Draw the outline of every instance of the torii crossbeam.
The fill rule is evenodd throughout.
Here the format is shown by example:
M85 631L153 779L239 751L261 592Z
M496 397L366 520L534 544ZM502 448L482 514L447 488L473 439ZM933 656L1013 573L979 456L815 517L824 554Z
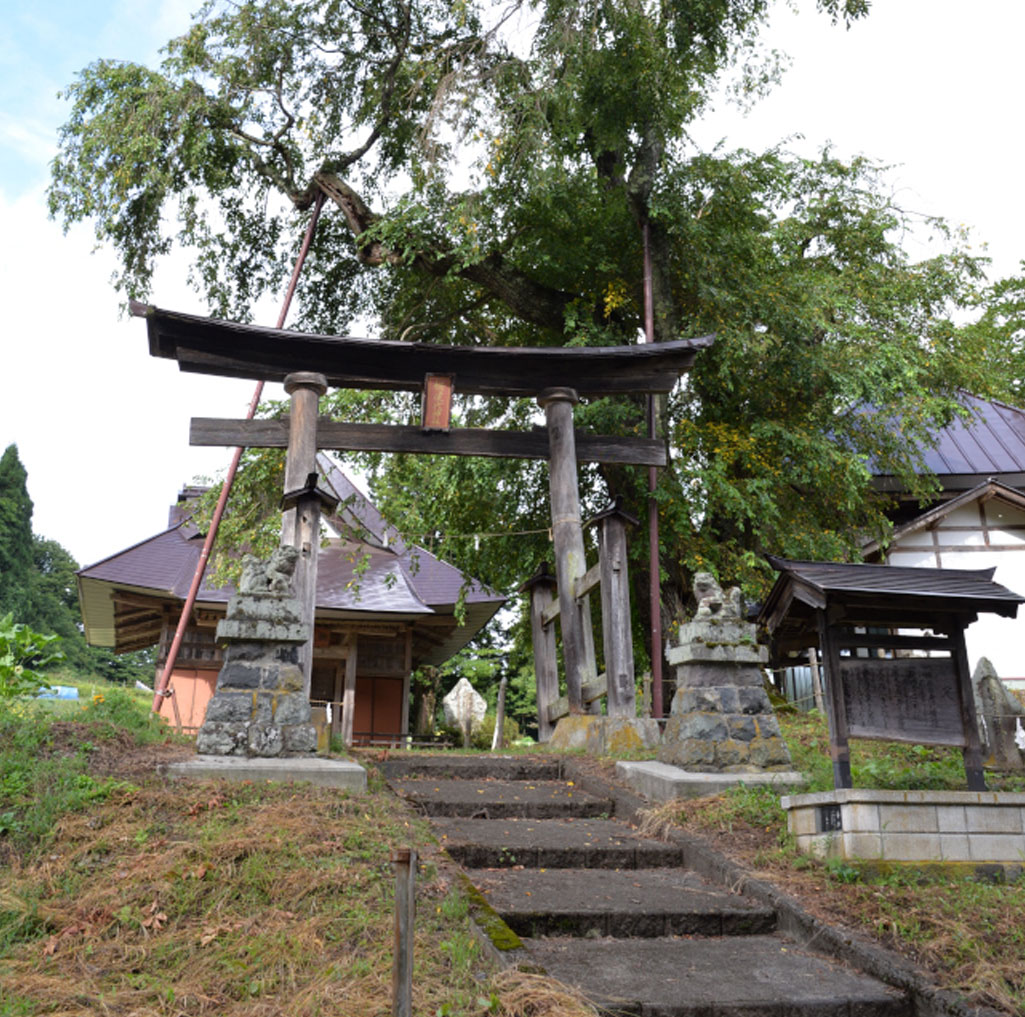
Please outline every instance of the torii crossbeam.
M576 582L585 572L576 461L582 460L653 465L666 464L665 444L650 438L576 435L571 407L582 397L664 394L691 368L698 352L712 344L713 335L656 344L607 347L481 347L401 342L309 334L236 323L163 310L132 301L131 315L147 319L150 354L176 360L183 371L282 382L292 394L293 412L289 422L192 420L192 443L289 448L310 450L322 449L549 458L554 547L561 608L560 613L570 712L582 713L581 686L596 676L588 607L573 597ZM422 427L341 424L316 417L316 400L326 387L423 392ZM546 412L547 430L534 432L448 428L451 394L536 398ZM307 572L305 588L315 589L316 553L303 554ZM285 477L306 479L307 465L289 461ZM289 543L299 540L298 526L286 526L282 538ZM312 635L313 603L309 601L307 621Z

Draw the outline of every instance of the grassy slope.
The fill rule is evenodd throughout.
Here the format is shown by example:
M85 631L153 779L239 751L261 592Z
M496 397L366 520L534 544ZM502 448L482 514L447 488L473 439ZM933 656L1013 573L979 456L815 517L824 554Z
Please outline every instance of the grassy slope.
M1009 883L988 882L940 869L928 875L913 867L885 869L848 863L822 863L797 854L787 833L778 793L764 789L741 789L722 797L667 804L651 814L653 825L672 820L709 838L718 849L798 897L809 910L831 923L851 927L906 955L932 972L938 983L962 993L974 1003L988 1005L1018 1016L1025 1012L1025 876ZM851 742L853 781L855 787L965 789L962 756L957 750L855 740ZM780 720L797 769L811 776L809 791L833 788L825 719L816 714L781 713ZM990 789L1023 790L1025 783L1021 777L987 775Z
M149 698L86 684L79 705L62 703L15 714L0 707L0 1016L38 1014L187 1015L384 1015L389 1014L393 886L389 855L395 847L416 845L424 862L418 885L415 1013L429 1015L586 1013L531 977L495 976L471 938L464 901L423 825L375 783L367 797L314 788L207 783L169 786L148 775L159 758L189 750L145 719ZM1025 1013L1025 881L1004 885L897 870L880 876L854 865L824 865L795 854L776 795L765 788L663 808L664 817L706 834L718 848L783 886L827 920L857 928L926 965L943 984L1010 1013ZM953 751L857 741L852 744L856 786L963 788L961 756ZM825 723L816 716L783 714L781 720L797 766L810 775L815 790L832 786Z
M0 836L0 1015L170 1015L371 1017L390 1014L394 884L390 853L399 846L415 846L420 853L413 1012L426 1015L591 1013L534 976L495 975L471 936L466 902L424 824L377 783L366 796L307 786L197 782L171 787L145 773L159 757L182 751L124 695L110 694L57 722L36 708L17 717L0 710L0 812L7 832Z

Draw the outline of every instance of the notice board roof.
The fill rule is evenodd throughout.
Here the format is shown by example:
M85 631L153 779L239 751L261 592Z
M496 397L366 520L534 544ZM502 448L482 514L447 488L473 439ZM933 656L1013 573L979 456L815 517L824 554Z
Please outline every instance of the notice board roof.
M183 371L278 382L294 371L320 372L332 387L419 391L427 374L453 374L455 391L466 394L533 397L546 388L567 387L584 396L668 393L680 375L689 370L698 351L713 344L713 335L661 343L607 347L513 347L459 346L312 334L248 325L165 310L132 301L131 315L146 318L151 355L176 360Z
M758 620L774 635L784 628L794 635L815 633L815 611L830 610L830 621L843 620L851 624L929 625L930 620L957 615L967 618L983 611L1014 618L1024 598L993 581L994 569L971 570L900 567L886 565L796 561L767 556L770 563L780 573L761 610Z

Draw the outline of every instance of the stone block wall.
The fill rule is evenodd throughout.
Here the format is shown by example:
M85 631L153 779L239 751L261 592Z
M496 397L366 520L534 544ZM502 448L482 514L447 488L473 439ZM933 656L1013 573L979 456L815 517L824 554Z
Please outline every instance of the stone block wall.
M900 862L1009 863L1025 863L1025 793L985 792L888 791L865 789L848 789L821 793L786 796L781 802L788 815L788 827L800 850L818 857Z

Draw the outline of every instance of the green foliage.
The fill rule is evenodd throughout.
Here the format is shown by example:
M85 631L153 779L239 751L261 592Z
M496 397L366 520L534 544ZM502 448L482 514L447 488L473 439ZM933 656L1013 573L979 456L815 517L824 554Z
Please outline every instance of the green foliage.
M33 695L49 685L40 670L63 659L63 653L54 646L59 637L35 632L23 624L14 622L12 614L9 613L0 620L0 701Z
M27 491L27 474L18 457L16 446L10 445L0 460L0 612L9 611L24 624L45 634L60 637L62 654L33 665L40 672L62 659L78 673L91 673L124 684L152 677L152 653L141 651L117 656L107 649L88 646L83 635L75 574L79 565L66 549L56 542L33 534L31 527L33 507Z
M495 731L497 716L489 713L485 715L480 727L475 730L471 737L471 747L476 749L487 750L491 749ZM503 727L505 747L511 746L520 736L519 726L511 716L505 716Z
M116 688L97 694L87 708L86 719L95 737L102 739L113 739L119 737L119 732L127 732L137 745L165 742L169 734L165 723L150 712L150 696L135 694Z
M11 612L20 618L28 619L32 610L33 602L31 583L33 564L33 552L31 527L32 503L27 491L27 474L18 456L17 447L12 444L6 448L0 461L0 613Z
M0 857L6 848L19 850L29 845L45 844L53 834L58 820L64 814L81 810L128 788L123 782L110 778L97 778L88 773L89 756L99 742L116 734L108 725L95 726L90 721L105 715L94 706L83 708L81 720L63 721L58 733L53 715L41 703L17 710L0 699Z
M158 70L100 60L84 70L66 92L71 104L50 189L50 210L67 225L86 219L120 257L120 287L134 297L146 295L155 261L176 246L185 249L211 311L246 320L257 297L279 286L297 248L305 213L321 185L332 195L306 265L297 327L331 333L359 318L388 338L496 345L613 345L635 343L642 323L642 231L649 233L656 341L714 332L717 341L657 413L673 459L658 481L663 602L670 617L683 611L694 571L708 569L761 595L770 580L763 552L806 558L855 558L864 535L887 538L886 502L871 488L871 470L885 470L923 498L933 483L918 476L930 432L958 412L957 393L1007 394L1001 368L1014 361L1022 333L1010 324L1015 292L985 290L984 261L969 254L967 239L938 221L926 224L895 203L883 169L865 158L694 150L686 131L725 77L746 102L772 87L779 68L757 45L768 0L515 2L501 14L484 0L388 0L366 5L287 0L209 1L186 34L170 42ZM379 506L407 537L500 589L512 589L549 555L545 465L458 457L360 456ZM249 452L224 546L272 539L258 526L280 495L280 455ZM593 513L618 494L636 515L645 512L646 469L589 466L581 473L583 512ZM409 396L341 392L324 402L339 419L408 423L416 408ZM578 426L599 433L642 434L645 408L639 400L592 401L577 408ZM456 406L459 425L522 428L537 422L532 402L478 399ZM904 234L924 224L940 239L943 254L915 263L899 245ZM644 541L633 541L631 573L639 632L646 629ZM819 0L820 11L849 25L867 13L867 0ZM1003 300L1003 317L981 314L982 302Z

